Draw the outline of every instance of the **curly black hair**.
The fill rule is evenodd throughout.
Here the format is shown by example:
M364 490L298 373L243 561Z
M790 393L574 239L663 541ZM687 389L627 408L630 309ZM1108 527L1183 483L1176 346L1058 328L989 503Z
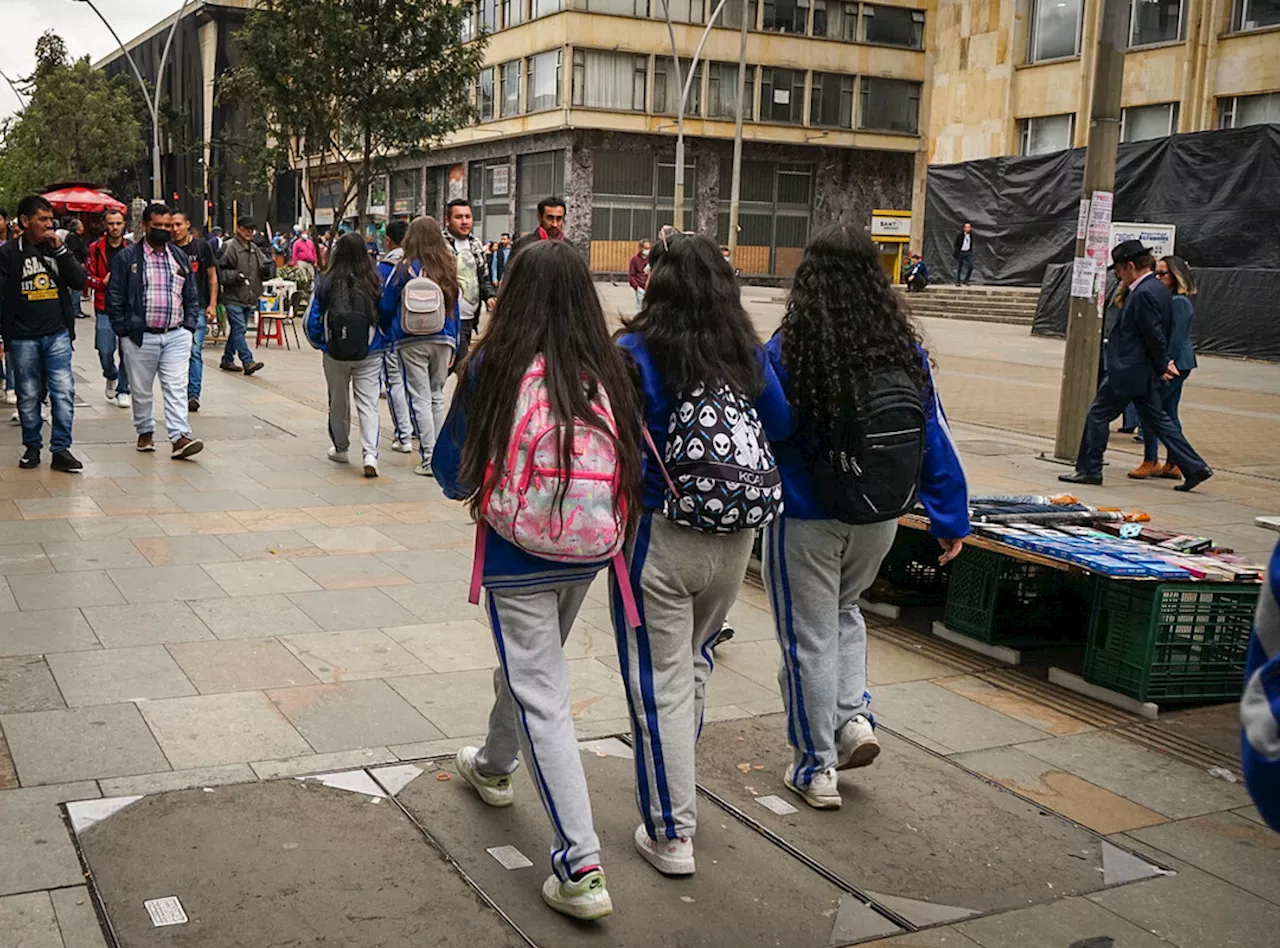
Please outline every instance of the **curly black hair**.
M922 351L922 340L898 293L893 289L883 269L877 248L863 230L844 224L828 227L812 237L798 266L781 325L783 359L788 371L787 394L796 411L800 429L823 444L834 441L845 417L856 412L859 400L869 389L873 370L888 367L902 368L925 395L929 385L929 374Z

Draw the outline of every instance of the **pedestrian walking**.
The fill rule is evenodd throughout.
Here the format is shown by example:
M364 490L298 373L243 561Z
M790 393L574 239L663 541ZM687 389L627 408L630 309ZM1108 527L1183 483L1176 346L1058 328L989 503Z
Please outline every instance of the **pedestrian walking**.
M383 361L383 336L378 330L378 307L383 286L359 235L352 233L343 236L335 245L328 270L318 278L305 326L309 342L324 353L323 362L328 391L330 448L327 457L337 463L349 463L351 399L354 391L365 477L378 477L378 447L380 431L379 390Z
M490 259L490 276L495 288L499 285L503 277L512 252L512 242L510 234L503 232Z
M417 475L432 477L431 462L436 440L445 418L444 388L458 343L459 269L455 255L446 243L439 223L432 217L419 217L410 224L404 238L402 257L384 278L380 306L380 325L404 378L408 417L419 446L420 462L414 469Z
M643 311L626 323L618 341L633 362L640 381L646 440L641 516L635 538L629 543L630 575L642 620L634 629L614 595L614 625L634 736L637 798L642 818L633 838L638 851L659 873L684 876L695 871L693 840L696 830L695 742L701 730L706 686L714 665L711 651L743 581L757 529L776 515L781 506L782 484L766 439L783 439L792 433L792 413L742 304L736 278L714 242L703 236L676 233L657 241Z
M785 785L816 809L841 806L837 771L870 765L880 753L868 691L866 626L858 604L893 544L898 517L912 509L918 496L930 517L930 532L941 543L943 564L957 555L969 530L967 483L919 336L881 266L878 250L864 230L840 224L818 233L809 243L797 270L781 326L765 347L796 414L796 435L775 445L784 491L785 513L765 528L762 563L783 662L778 673L793 759L784 776Z
M382 375L382 385L385 390L394 430L393 450L399 453L412 453L413 427L409 410L404 379L399 360L392 348L384 345L380 350L383 362ZM403 256L403 242L408 229L408 223L402 220L393 220L387 224L385 232L387 251L380 260L377 271L381 283L385 283Z
M85 229L83 221L78 217L71 217L67 223L67 235L65 239L66 245L83 269L88 266L88 244L85 240ZM83 312L83 305L85 301L83 293L77 293L74 300L77 318L88 318L88 314Z
M185 212L179 210L172 213L172 231L174 244L187 254L189 266L196 282L200 312L197 326L193 336L187 387L188 411L192 413L200 412L203 374L203 347L210 319L216 324L219 288L218 271L212 249L206 241L193 235L191 223Z
M221 285L220 297L227 315L229 331L219 368L226 371L242 371L249 376L263 368L263 364L255 360L245 338L250 313L256 313L264 279L269 278L271 267L268 257L255 242L256 224L251 218L240 218L237 223L235 236L226 242L219 257ZM237 355L241 361L241 368L235 365Z
M459 360L469 351L473 334L479 330L481 310L492 312L496 293L485 258L483 245L473 234L474 224L472 210L465 198L449 201L446 212L445 242L455 254L460 291L458 302L460 318L457 351Z
M510 778L522 754L554 830L551 872L540 889L545 902L556 911L580 919L597 919L612 911L569 701L570 677L563 646L595 575L619 556L627 530L629 512L635 511L640 477L638 400L621 353L610 341L605 316L586 265L574 250L551 242L516 255L511 261L491 326L473 355L461 364L459 387L433 462L445 496L468 501L482 533L476 562L499 662L494 675L495 698L483 747L462 747L456 756L457 771L490 806L507 807L515 800ZM536 456L538 478L529 482Z
M1188 266L1181 257L1171 255L1160 258L1155 267L1155 276L1172 294L1172 326L1169 346L1170 356L1179 374L1160 383L1160 399L1163 407L1178 431L1182 431L1179 410L1183 387L1197 363L1191 332L1194 310L1191 298L1197 291ZM1152 477L1181 480L1183 474L1170 457L1162 466L1159 462L1159 438L1155 433L1143 430L1142 434L1144 442L1144 461L1138 468L1130 472L1128 476L1137 479Z
M107 288L107 313L121 343L133 389L133 420L137 434L136 451L154 452L154 383L159 376L167 432L173 460L187 460L203 450L203 441L194 437L188 421L187 395L192 343L201 314L197 281L185 252L172 244L172 214L165 204L150 204L143 213L144 238L116 255Z
M43 419L41 405L47 398L51 406L51 468L68 473L80 472L84 465L71 453L75 395L71 363L75 326L76 299L87 283L84 270L54 230L52 206L43 196L29 195L20 201L17 211L23 235L0 246L0 334L14 369L19 414L25 451L18 465L25 470L41 465Z
M1173 489L1188 492L1214 475L1212 470L1198 455L1162 406L1159 385L1180 375L1170 353L1168 341L1172 333L1172 296L1154 275L1155 260L1150 250L1137 240L1125 240L1112 249L1113 268L1126 293L1120 318L1108 337L1104 353L1106 373L1088 413L1074 472L1058 476L1060 481L1075 484L1100 485L1110 423L1123 413L1125 406L1132 400L1138 412L1143 430L1164 442L1171 461L1181 470L1184 480Z
M974 240L971 222L965 222L960 233L957 234L954 244L954 252L956 264L956 273L955 286L970 285L972 277L973 264Z
M217 225L211 228L208 240L210 246L216 257L220 255L224 240L223 235L223 229Z
M87 272L87 287L93 291L95 314L95 343L104 380L104 396L108 402L122 408L130 408L132 404L127 370L119 339L112 328L106 309L107 295L107 284L115 257L128 245L125 236L126 223L123 212L116 210L107 210L104 215L104 235L90 245Z
M628 266L628 281L635 294L637 312L643 308L645 292L650 271L649 260L652 244L647 238L639 242L637 253L631 259Z
M536 213L539 227L516 240L513 246L513 253L540 241L548 240L563 241L566 218L566 206L564 200L558 197L547 197L538 202Z

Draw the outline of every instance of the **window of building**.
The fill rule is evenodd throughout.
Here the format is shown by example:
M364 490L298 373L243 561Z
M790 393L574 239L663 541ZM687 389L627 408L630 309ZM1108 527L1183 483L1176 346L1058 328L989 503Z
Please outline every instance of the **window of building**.
M514 26L524 22L527 18L525 5L528 0L501 0L502 24L504 28Z
M677 115L677 104L682 91L677 82L674 64L669 56L661 54L654 57L654 92L653 111L657 114ZM686 116L701 116L701 92L703 72L703 63L699 62L695 70L684 112ZM682 80L688 81L688 61L681 62Z
M561 103L561 88L562 54L560 50L552 50L527 58L526 63L527 89L526 96L526 110L532 112L559 107Z
M726 27L740 30L742 23L741 19L744 7L744 0L726 0L720 19L720 25ZM757 0L747 0L746 5L748 29L755 29L758 22L758 5ZM716 0L712 5L713 11L715 4Z
M641 17L647 16L649 5L648 0L575 0L574 4L575 8L589 12ZM654 2L660 4L662 0L654 0Z
M459 38L461 42L467 42L475 38L476 22L476 8L474 4L466 4L465 11L460 27Z
M1131 0L1129 47L1136 47L1180 40L1182 36L1182 0Z
M918 134L918 121L921 84L913 81L864 76L861 80L859 127L863 129L889 131L911 134Z
M1166 103L1154 105L1126 108L1122 110L1121 123L1121 142L1133 142L1165 137L1176 133L1179 110L1178 103Z
M483 162L472 162L469 167L469 180L468 195L475 223L474 232L481 241L498 240L501 234L511 232L510 201L511 167L507 157Z
M393 172L390 179L391 203L390 213L392 217L407 218L416 217L421 211L421 168Z
M1280 124L1280 93L1263 94L1219 99L1219 128L1235 128L1261 124Z
M700 24L704 22L704 0L649 0L649 17L666 21L667 15L667 5L669 5L672 22ZM714 1L711 8L714 9Z
M863 38L864 42L919 49L923 48L925 13L921 11L898 7L863 5Z
M810 124L816 126L852 128L854 76L814 72L812 76L812 85L810 99Z
M809 0L764 0L762 30L803 35L807 33L807 25Z
M1280 0L1235 0L1232 23L1233 32L1248 31L1270 26L1280 25Z
M489 67L479 71L478 84L477 109L479 122L493 121L495 115L495 92L494 88L495 74L495 67Z
M537 18L553 14L560 11L562 8L561 0L531 0L532 10L532 18Z
M517 160L517 183L519 191L519 229L523 234L535 230L538 226L536 209L538 202L546 197L564 197L564 152L559 150L520 155ZM573 213L574 208L566 208L569 214Z
M478 7L478 19L480 28L489 33L496 31L499 25L498 20L499 5L497 0L479 0Z
M1031 0L1031 18L1029 62L1038 62L1077 55L1080 27L1080 0Z
M1019 155L1040 155L1070 149L1073 145L1075 115L1071 113L1058 115L1029 118L1019 120L1018 128L1019 136Z
M761 72L761 96L760 113L762 121L779 123L796 124L803 124L803 111L805 76L803 71L764 67Z
M644 111L648 56L631 53L575 48L573 52L573 77L572 102L574 106L615 110Z
M836 0L814 0L813 35L851 42L857 41L858 12L856 3L847 3Z
M521 63L518 59L501 65L500 114L502 118L517 115L520 110L520 71Z
M737 111L737 95L739 76L739 67L737 63L713 62L708 64L707 118L736 120ZM756 66L747 65L744 101L744 120L753 121L754 89Z
M813 202L813 166L780 164L769 162L743 161L741 172L738 248L738 265L743 273L758 274L794 275L809 236ZM732 163L726 158L720 168L721 196L717 235L722 243L728 243L728 185L732 177Z

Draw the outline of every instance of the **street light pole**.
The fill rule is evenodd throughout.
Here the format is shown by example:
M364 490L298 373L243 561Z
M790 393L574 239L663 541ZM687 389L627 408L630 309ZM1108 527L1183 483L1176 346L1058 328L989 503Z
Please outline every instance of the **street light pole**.
M110 32L133 71L141 88L152 122L152 199L158 203L163 202L164 198L161 176L161 164L159 119L158 110L160 93L167 59L177 27L180 22L188 0L183 0L168 34L158 68L156 83L156 95L152 96L134 59L114 29L92 0L77 0L88 5Z
M748 14L749 5L746 0L739 0L742 6L739 68L734 145L733 151L728 242L731 264L735 270L739 269L737 260L741 175L743 143L743 128L745 108L746 66L748 34Z

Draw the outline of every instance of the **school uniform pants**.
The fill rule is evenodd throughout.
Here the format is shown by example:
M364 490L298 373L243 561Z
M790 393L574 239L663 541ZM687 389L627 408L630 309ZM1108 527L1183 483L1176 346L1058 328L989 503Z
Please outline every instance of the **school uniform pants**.
M358 420L362 454L377 457L380 431L379 400L379 376L382 365L381 353L374 352L361 361L340 361L327 354L323 357L324 369L328 390L329 418L329 435L334 448L340 451L348 451L350 442L351 402L353 390Z
M383 355L382 384L387 394L387 401L394 429L395 439L407 445L411 443L413 432L408 406L404 378L399 359L393 350L384 350Z
M891 548L897 527L896 519L869 525L853 525L834 520L804 520L784 517L766 527L762 546L764 575L782 656L779 681L787 716L787 739L793 750L797 785L808 786L815 774L836 765L836 732L856 715L870 718L867 685L867 629L857 601L876 579L881 562Z
M535 592L489 590L486 603L499 663L494 675L495 701L491 711L487 739L476 758L478 772L489 777L514 772L518 755L522 753L553 828L552 871L562 880L587 867L599 865L600 843L594 828L586 781L570 709L569 668L562 649L591 583L581 582Z
M413 432L418 436L421 463L430 465L436 440L445 420L444 388L448 377L449 365L454 353L453 346L440 342L416 341L399 346L395 351L405 383L407 410Z
M672 522L659 513L647 512L629 548L630 577L641 620L639 628L628 628L616 587L612 599L613 619L633 730L637 802L648 833L652 839L674 839L696 835L695 747L702 725L706 685L715 664L711 648L740 589L751 554L754 530L716 537Z

